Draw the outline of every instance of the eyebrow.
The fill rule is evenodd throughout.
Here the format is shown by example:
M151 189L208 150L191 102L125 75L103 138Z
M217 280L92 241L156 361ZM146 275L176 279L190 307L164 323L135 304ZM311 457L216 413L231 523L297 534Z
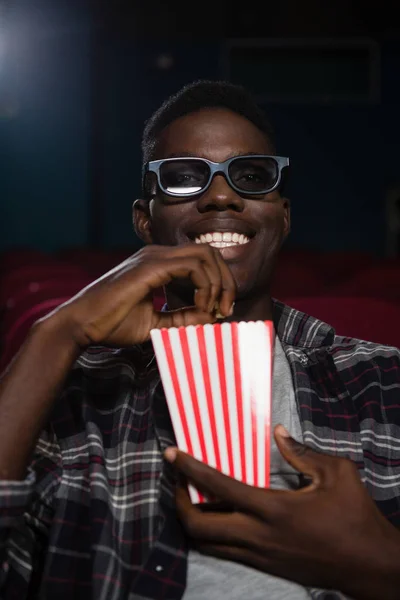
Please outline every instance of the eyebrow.
M185 152L175 153L175 152L167 155L165 158L183 158L187 157L194 158L203 158L207 160L211 160L206 157L206 156L196 153ZM235 153L228 158L234 158L240 156L254 156L259 155L264 153L257 152L243 151L238 151L240 152Z

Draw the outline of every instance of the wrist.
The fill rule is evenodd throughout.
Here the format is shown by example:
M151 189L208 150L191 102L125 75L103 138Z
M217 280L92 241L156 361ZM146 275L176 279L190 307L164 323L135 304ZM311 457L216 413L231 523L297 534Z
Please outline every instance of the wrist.
M62 340L68 350L77 357L90 345L90 341L83 331L84 328L80 322L79 313L75 302L58 307L48 315L38 321L34 326L41 336L45 336L48 339Z
M60 308L39 320L32 326L29 336L31 339L38 340L49 347L62 345L65 353L70 356L73 362L82 352L86 348L83 344L79 343L79 327L63 308Z

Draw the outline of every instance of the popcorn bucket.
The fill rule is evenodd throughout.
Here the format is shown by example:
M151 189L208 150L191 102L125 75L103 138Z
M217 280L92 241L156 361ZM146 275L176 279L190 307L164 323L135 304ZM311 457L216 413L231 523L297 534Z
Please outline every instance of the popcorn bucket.
M151 330L151 337L178 447L199 460L222 472L247 484L260 487L268 487L270 470L271 405L274 332L272 321L256 321ZM193 503L201 503L210 500L190 484L189 493Z

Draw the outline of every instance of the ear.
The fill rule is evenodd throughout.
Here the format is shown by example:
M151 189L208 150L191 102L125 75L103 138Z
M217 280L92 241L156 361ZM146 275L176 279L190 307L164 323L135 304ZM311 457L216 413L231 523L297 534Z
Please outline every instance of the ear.
M285 240L288 236L290 232L291 228L291 213L290 200L286 197L282 197L282 201L284 210L284 238Z
M147 245L153 243L153 240L151 230L151 216L149 207L150 201L143 199L138 199L134 201L132 208L132 215L134 228L136 233L141 240Z

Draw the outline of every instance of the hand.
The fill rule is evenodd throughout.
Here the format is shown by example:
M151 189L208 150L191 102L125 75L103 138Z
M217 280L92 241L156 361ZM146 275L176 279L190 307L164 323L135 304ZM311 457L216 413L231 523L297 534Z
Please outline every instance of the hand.
M205 511L191 503L186 488L177 489L177 511L188 534L197 549L210 555L244 563L271 574L295 581L305 586L339 590L355 598L387 600L400 597L400 533L383 517L364 488L355 465L346 459L320 454L290 438L283 426L277 426L275 433L276 443L285 460L300 472L312 479L307 487L294 491L262 489L249 486L224 475L174 448L167 449L165 456L184 476L203 492L235 507L231 512Z
M52 313L49 318L60 319L64 328L66 323L79 347L83 348L93 344L123 347L143 342L149 338L150 330L154 328L183 326L215 322L214 310L217 300L219 304L219 311L224 316L231 314L236 288L233 276L218 250L204 244L200 245L189 244L184 246L170 247L151 245L141 250L83 290L72 299ZM196 290L193 307L170 312L159 312L154 309L152 296L154 290L168 284L173 278L189 278Z

